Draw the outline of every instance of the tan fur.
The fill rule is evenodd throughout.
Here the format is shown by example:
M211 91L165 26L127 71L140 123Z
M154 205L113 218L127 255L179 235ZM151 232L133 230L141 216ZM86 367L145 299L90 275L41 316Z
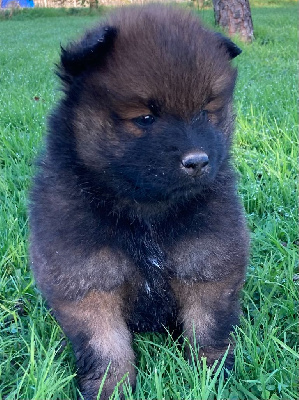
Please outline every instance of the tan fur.
M127 373L129 382L133 383L135 379L136 373L134 368L135 358L132 346L132 336L128 329L124 319L125 310L123 310L122 305L126 296L126 288L124 287L113 292L104 292L92 291L80 301L74 302L62 302L54 304L58 320L62 321L62 326L65 332L70 336L76 334L83 326L85 333L88 332L88 342L84 345L92 348L94 354L102 359L107 360L106 367L110 361L109 371L104 386L104 393L111 393L119 380ZM100 386L101 376L97 385ZM79 360L78 353L74 350Z
M124 125L126 126L127 131L131 133L133 135L137 137L142 136L143 132L142 129L138 128L135 124L130 121L125 121Z
M196 344L200 346L199 356L206 356L209 364L222 357L226 349L230 344L229 353L232 354L234 345L230 337L222 342L223 347L219 348L216 341L211 334L219 322L213 315L213 308L227 300L234 292L238 292L243 285L243 281L237 273L236 275L219 282L183 282L176 279L171 281L171 286L178 302L179 310L179 318L182 324L185 337L194 345L194 339L196 340Z

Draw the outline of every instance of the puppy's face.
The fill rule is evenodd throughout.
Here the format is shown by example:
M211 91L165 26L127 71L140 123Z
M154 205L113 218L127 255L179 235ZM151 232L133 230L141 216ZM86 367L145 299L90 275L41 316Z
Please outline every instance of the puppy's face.
M212 183L228 154L232 127L231 103L236 74L230 65L230 59L241 52L232 42L203 28L195 17L166 7L164 11L157 13L154 5L142 9L136 8L127 13L123 9L121 15L115 13L110 19L106 27L102 26L88 33L82 41L68 48L62 56L62 77L66 83L66 106L72 108L73 127L77 157L91 173L93 185L104 188L118 198L129 199L139 203L165 201L193 196Z
M122 154L117 155L113 154L113 150L108 147L107 152L111 160L105 169L106 173L113 179L113 185L118 188L118 194L121 188L121 196L128 196L139 202L155 202L198 193L205 186L212 182L226 153L226 148L224 138L212 125L205 110L201 111L188 122L174 115L161 113L153 111L155 107L151 106L152 111L142 112L130 119L115 118L113 125L114 129L122 139L117 149L117 153L121 150Z

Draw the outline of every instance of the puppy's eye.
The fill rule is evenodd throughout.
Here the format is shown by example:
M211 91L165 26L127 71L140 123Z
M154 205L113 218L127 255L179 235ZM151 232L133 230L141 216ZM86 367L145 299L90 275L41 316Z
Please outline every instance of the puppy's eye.
M206 110L202 110L200 114L200 116L203 121L207 121L208 119L208 111Z
M208 112L207 110L202 110L193 120L193 122L207 122L209 121L209 117Z
M133 119L134 123L141 127L147 127L151 125L155 120L155 118L151 115L145 115Z

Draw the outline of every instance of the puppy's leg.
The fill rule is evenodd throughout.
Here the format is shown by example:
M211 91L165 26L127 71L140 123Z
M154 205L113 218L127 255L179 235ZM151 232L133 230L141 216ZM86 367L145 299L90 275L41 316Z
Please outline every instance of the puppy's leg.
M128 329L123 316L123 297L121 291L109 292L99 292L93 291L80 301L72 302L56 302L53 306L56 316L64 331L71 341L73 346L77 362L79 382L80 388L85 399L95 399L107 368L110 362L109 370L103 388L101 399L108 399L112 393L118 381L128 372L128 380L133 387L135 383L134 356L131 344L131 335Z
M189 339L190 343L194 344L194 334L198 345L200 346L200 352L199 356L206 356L208 365L212 365L214 361L220 359L224 354L230 343L230 349L225 364L226 368L231 369L234 363L233 344L230 339L230 334L234 325L238 324L239 318L239 292L243 284L243 277L238 276L222 281L214 282L188 283L177 280L172 280L172 287L178 302L180 323L182 322L185 336Z

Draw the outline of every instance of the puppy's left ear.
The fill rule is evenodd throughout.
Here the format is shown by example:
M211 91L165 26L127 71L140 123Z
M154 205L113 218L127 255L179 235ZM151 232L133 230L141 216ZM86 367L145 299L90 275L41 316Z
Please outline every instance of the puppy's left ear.
M60 64L58 67L57 75L65 82L70 84L74 79L87 69L96 65L102 65L113 46L114 41L117 34L116 28L108 26L104 26L89 32L78 42L69 44L65 50L61 45L61 55Z
M228 38L220 33L215 33L215 34L219 41L220 45L220 47L224 47L226 50L226 51L230 57L230 59L232 59L236 57L242 53L242 50L233 42Z

